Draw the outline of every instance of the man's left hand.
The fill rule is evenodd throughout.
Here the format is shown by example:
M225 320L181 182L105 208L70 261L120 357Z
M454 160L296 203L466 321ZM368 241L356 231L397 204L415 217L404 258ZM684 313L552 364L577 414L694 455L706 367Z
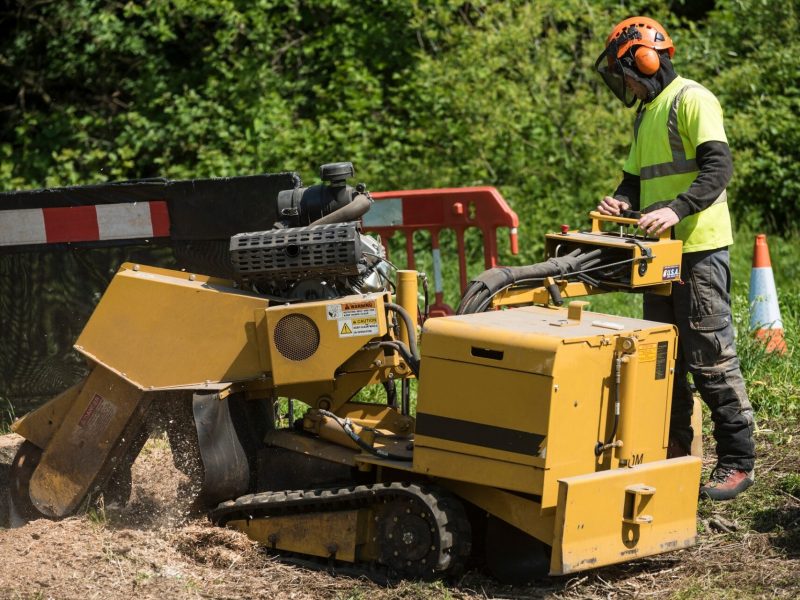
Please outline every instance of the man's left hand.
M649 234L654 235L658 235L670 227L678 223L680 219L676 213L668 207L664 207L642 215L637 224L640 228L644 230Z

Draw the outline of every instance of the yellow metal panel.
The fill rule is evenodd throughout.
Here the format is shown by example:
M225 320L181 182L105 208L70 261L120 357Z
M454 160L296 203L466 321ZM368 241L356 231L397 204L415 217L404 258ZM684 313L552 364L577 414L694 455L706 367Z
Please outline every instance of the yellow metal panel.
M78 396L85 381L81 381L63 392L39 408L16 421L12 425L12 430L37 446L41 449L45 449L52 436L61 424L65 416Z
M558 479L618 467L623 459L628 466L665 458L675 341L674 327L643 320L580 311L573 305L571 317L569 308L556 310L537 307L441 319L446 325L431 325L425 334L418 397L414 468L432 475L540 494L544 509L555 507L558 496ZM622 446L596 457L595 446L608 440L613 428L615 358L621 350L621 340L632 341L622 371L620 426L613 441L623 440ZM467 454L475 458L465 467ZM521 372L525 365L535 373ZM541 371L551 372L552 377L542 376ZM481 466L480 460L494 461ZM501 468L488 468L496 462Z
M631 338L632 350L623 356L621 375L621 417L618 437L624 445L616 450L616 455L624 464L633 465L665 458L668 441L669 420L672 392L672 378L667 375L674 365L672 359L675 336L671 332Z
M417 402L416 448L433 447L505 461L544 466L544 459L538 455L540 445L546 434L552 381L549 377L516 371L425 356L422 365Z
M151 396L145 394L113 373L97 365L85 381L79 394L66 413L60 426L52 436L30 481L30 497L37 509L48 516L60 517L71 513L89 491L100 473L106 468L110 456L117 448L121 436L131 421L142 416Z
M355 450L332 444L318 438L286 430L270 430L265 435L264 442L268 445L283 448L309 456L312 456L333 462L350 466L356 466L355 458L359 454Z
M607 435L608 418L613 418L613 403L609 403L610 390L613 383L612 370L614 345L609 336L606 343L591 345L585 343L565 345L557 360L554 370L553 385L554 389L546 432L545 465L547 469L541 492L543 507L553 507L557 503L558 478L588 473L611 466L608 462L596 459L594 450L598 441Z
M439 483L466 500L534 537L548 545L552 545L553 541L555 513L555 509L543 509L541 504L527 497L483 485L440 479Z
M76 349L98 362L102 363L142 389L156 389L219 382L247 380L263 376L264 370L259 352L254 315L256 309L266 307L267 302L264 298L229 287L224 287L216 280L180 272L141 266L125 263L113 279L76 343Z
M413 433L414 427L414 419L399 413L396 409L383 404L368 403L351 401L346 403L337 410L337 415L343 418L349 418L357 424L402 435L407 435Z
M435 357L513 370L549 375L552 367L553 356L562 340L557 335L536 335L548 329L552 320L558 318L559 312L540 307L526 307L511 311L496 311L467 315L461 315L427 320L422 335L422 353L424 357Z
M498 487L526 493L536 494L540 492L545 470L512 462L506 462L483 457L426 447L415 446L413 458L413 470L418 473L494 487Z
M604 248L617 251L618 255L630 259L636 259L629 267L629 283L623 287L631 289L642 287L658 286L679 279L679 275L682 255L682 241L663 237L657 240L640 236L636 238L639 245L631 243L631 235L621 235L617 232L601 232L598 227L591 232L570 231L566 234L547 234L545 242L545 253L547 257L555 256L557 247L562 256L574 248L580 247L587 252L597 248ZM638 245L650 250L652 258L646 261L647 268L643 274L638 273L642 252Z
M677 459L660 461L632 468L617 469L563 479L559 483L559 493L551 567L551 574L566 574L691 546L696 542L696 515L701 461L693 456Z
M497 427L506 430L545 434L548 420L552 381L550 377L499 368L435 358L425 356L419 381L417 404L417 415L426 414ZM503 446L488 445L484 448L500 450ZM511 459L507 454L499 454L499 458ZM451 439L462 442L470 440Z
M322 557L330 557L334 555L339 560L354 562L358 546L366 542L367 519L369 510L360 510L327 512L315 514L305 514L258 518L250 520L234 520L227 523L229 527L242 531L252 539L272 549L282 550Z
M468 433L462 436L465 441L459 442L440 437L416 433L414 437L415 456L419 457L418 464L423 464L423 458L428 449L434 449L461 455L470 455L487 459L487 460L512 463L529 467L544 468L545 460L541 457L532 453L513 452L505 451L468 441L470 437ZM443 419L441 429L453 431L465 425L464 422L455 422L451 419ZM540 436L531 436L532 442L539 442ZM498 437L508 438L508 433L498 433ZM472 423L466 423L467 428ZM447 467L449 472L452 467ZM452 435L446 433L442 435ZM429 472L434 475L434 471Z
M666 438L668 434L674 347L677 339L673 327L639 320L640 329L602 338L600 344L574 343L571 339L559 354L554 371L554 385L559 387L553 395L547 441L546 462L547 472L542 493L542 502L545 507L554 506L557 500L558 479L619 466L621 458L631 465L663 459L666 455ZM621 412L620 423L615 439L623 442L623 447L608 451L598 458L593 451L597 442L608 440L613 428L615 379L614 374L615 354L621 347L620 340L631 339L634 347L644 349L644 362L636 350L628 355L629 362L623 364L621 374Z
M556 353L563 343L580 343L601 344L601 340L656 327L668 330L670 326L640 319L583 311L580 322L568 319L568 307L559 308L530 306L516 309L432 319L426 322L423 332L422 355L546 375L551 375ZM502 357L495 353L502 352Z
M386 334L387 330L384 303L386 298L381 293L361 296L352 296L326 301L304 303L299 305L269 307L266 312L272 374L276 387L335 379L335 370L369 342ZM290 337L285 332L293 332Z

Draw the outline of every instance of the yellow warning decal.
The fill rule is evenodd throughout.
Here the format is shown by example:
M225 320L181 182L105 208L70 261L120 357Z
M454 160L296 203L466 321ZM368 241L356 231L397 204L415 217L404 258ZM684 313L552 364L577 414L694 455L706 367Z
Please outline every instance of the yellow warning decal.
M372 317L365 317L345 319L338 320L338 333L339 337L365 336L372 336L380 334L377 316Z
M651 362L656 360L657 356L657 344L644 344L639 347L639 362Z

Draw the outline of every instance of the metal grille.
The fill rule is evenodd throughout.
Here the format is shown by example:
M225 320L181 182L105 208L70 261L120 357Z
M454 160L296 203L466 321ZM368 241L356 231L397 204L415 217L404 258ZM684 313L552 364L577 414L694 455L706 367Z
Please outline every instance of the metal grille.
M274 335L274 342L277 349L286 359L297 361L306 360L314 354L320 345L320 333L314 321L305 315L291 314L281 318L275 326Z
M239 234L231 238L230 250L232 263L238 273L247 277L290 280L313 274L358 275L358 263L362 253L357 223L338 223L334 224Z

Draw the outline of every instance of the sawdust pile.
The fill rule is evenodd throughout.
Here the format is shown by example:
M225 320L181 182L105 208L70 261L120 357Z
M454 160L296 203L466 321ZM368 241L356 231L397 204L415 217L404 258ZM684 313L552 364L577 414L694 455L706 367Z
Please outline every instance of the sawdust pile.
M84 515L59 521L37 520L15 529L0 529L0 598L52 598L56 599L119 598L155 599L172 598L334 598L348 595L352 590L378 588L371 583L302 569L277 562L265 554L243 534L211 526L203 517L188 519L179 492L186 477L173 466L170 448L163 437L149 440L133 468L133 487L130 501L125 507L98 506ZM0 484L5 489L8 465L21 440L16 436L1 436L0 455L4 476Z

